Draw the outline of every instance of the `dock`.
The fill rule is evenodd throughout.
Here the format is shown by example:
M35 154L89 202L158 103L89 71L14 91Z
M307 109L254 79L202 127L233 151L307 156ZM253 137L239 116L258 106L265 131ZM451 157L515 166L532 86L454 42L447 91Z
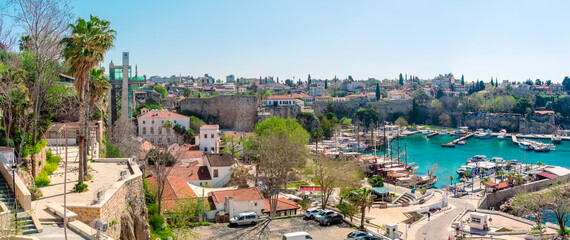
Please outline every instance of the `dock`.
M517 139L517 136L514 134L512 135L511 136L513 144L518 145L519 143Z
M427 135L428 138L438 135L439 135L439 132L434 132Z
M450 142L445 144L441 144L442 147L445 147L454 148L457 143L457 142L466 140L474 136L476 134L472 133L468 133L467 135L461 137Z

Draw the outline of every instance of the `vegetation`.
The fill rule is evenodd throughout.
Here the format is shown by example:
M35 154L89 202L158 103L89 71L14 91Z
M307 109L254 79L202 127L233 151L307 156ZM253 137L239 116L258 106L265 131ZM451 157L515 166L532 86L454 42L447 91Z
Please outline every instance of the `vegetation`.
M361 223L360 224L360 230L365 231L364 223L366 210L370 210L371 207L374 200L374 195L372 194L372 190L364 188L355 191L355 193L353 196L353 205L358 208L359 208L360 212Z
M167 94L166 88L164 86L156 85L158 86L154 86L153 88L156 92L160 93L161 97L161 99L162 99L166 98Z
M368 179L368 181L372 186L373 187L382 187L384 186L384 182L382 177L380 176L374 176L376 177L372 177Z
M48 176L52 174L58 168L58 164L61 160L62 159L58 156L52 155L52 154L48 149L46 152L46 163L43 168L35 179L35 185L38 189L39 188L49 185L51 181L50 180Z

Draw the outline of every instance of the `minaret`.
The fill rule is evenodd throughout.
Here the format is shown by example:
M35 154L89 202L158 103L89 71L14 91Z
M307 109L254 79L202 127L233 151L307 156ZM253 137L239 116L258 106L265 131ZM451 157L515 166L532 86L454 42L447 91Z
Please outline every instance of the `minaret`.
M127 52L123 52L123 66L122 64L123 72L121 98L121 113L120 118L125 120L129 119L129 103L128 99L129 95L128 96L129 80L128 72L129 70L129 53Z
M135 65L135 81L136 79L137 77L138 79L138 67L139 66Z

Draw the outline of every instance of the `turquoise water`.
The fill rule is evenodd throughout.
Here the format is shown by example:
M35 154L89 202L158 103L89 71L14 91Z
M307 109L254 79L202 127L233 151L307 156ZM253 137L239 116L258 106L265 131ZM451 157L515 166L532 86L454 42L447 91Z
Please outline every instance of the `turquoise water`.
M416 162L419 167L419 172L426 173L430 168L430 164L437 163L441 169L435 172L440 177L436 187L440 187L449 183L449 176L453 176L456 180L458 177L455 171L470 158L475 155L486 155L489 160L492 157L501 157L507 160L515 159L523 163L535 163L539 161L545 164L562 166L570 169L570 141L563 141L561 145L556 145L556 150L546 153L537 153L533 151L525 151L514 145L510 139L500 140L494 138L483 140L478 139L474 137L468 140L466 145L458 145L454 148L445 148L441 147L441 143L447 143L456 138L453 136L435 136L428 139L425 134L415 134L399 140L401 148L406 142L408 152L408 162ZM379 156L383 153L378 152ZM551 142L545 140L543 142Z

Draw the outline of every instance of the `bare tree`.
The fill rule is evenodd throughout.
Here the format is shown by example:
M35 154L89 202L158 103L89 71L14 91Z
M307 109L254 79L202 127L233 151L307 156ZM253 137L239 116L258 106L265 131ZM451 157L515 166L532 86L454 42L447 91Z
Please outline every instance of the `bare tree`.
M548 208L553 212L556 219L559 225L561 231L562 237L567 235L566 229L566 225L569 219L570 215L570 201L568 200L570 197L570 185L563 185L557 184L550 190L546 193L549 199L549 203Z
M344 166L347 165L346 163L333 160L323 156L318 157L314 160L315 164L313 183L314 182L322 188L320 192L322 204L322 208L325 209L328 203L330 196L334 193L334 189L339 186L342 181L345 181L344 176Z
M134 156L136 157L140 156L142 152L140 140L136 137L136 128L132 122L128 119L120 118L114 123L113 130L109 138L110 143L120 151L122 157L130 157ZM106 149L110 151L114 149ZM116 154L115 157L119 157Z
M524 193L517 195L513 206L513 211L519 215L529 215L533 217L536 224L538 228L539 234L542 240L543 232L543 227L544 211L549 205L549 197L545 194Z
M145 159L147 165L147 169L149 170L156 181L157 189L157 198L159 214L161 215L163 214L162 209L163 196L168 176L172 170L172 166L177 162L177 158L169 152L169 149L164 146L162 147L158 147L147 152Z
M8 3L12 4L13 10L12 17L17 25L23 29L29 49L25 49L34 53L35 75L35 79L32 83L30 88L33 99L33 142L37 142L37 136L38 122L42 108L45 103L45 96L52 84L58 80L58 75L54 68L61 57L61 47L60 42L67 29L72 17L70 8L67 0L12 0Z

